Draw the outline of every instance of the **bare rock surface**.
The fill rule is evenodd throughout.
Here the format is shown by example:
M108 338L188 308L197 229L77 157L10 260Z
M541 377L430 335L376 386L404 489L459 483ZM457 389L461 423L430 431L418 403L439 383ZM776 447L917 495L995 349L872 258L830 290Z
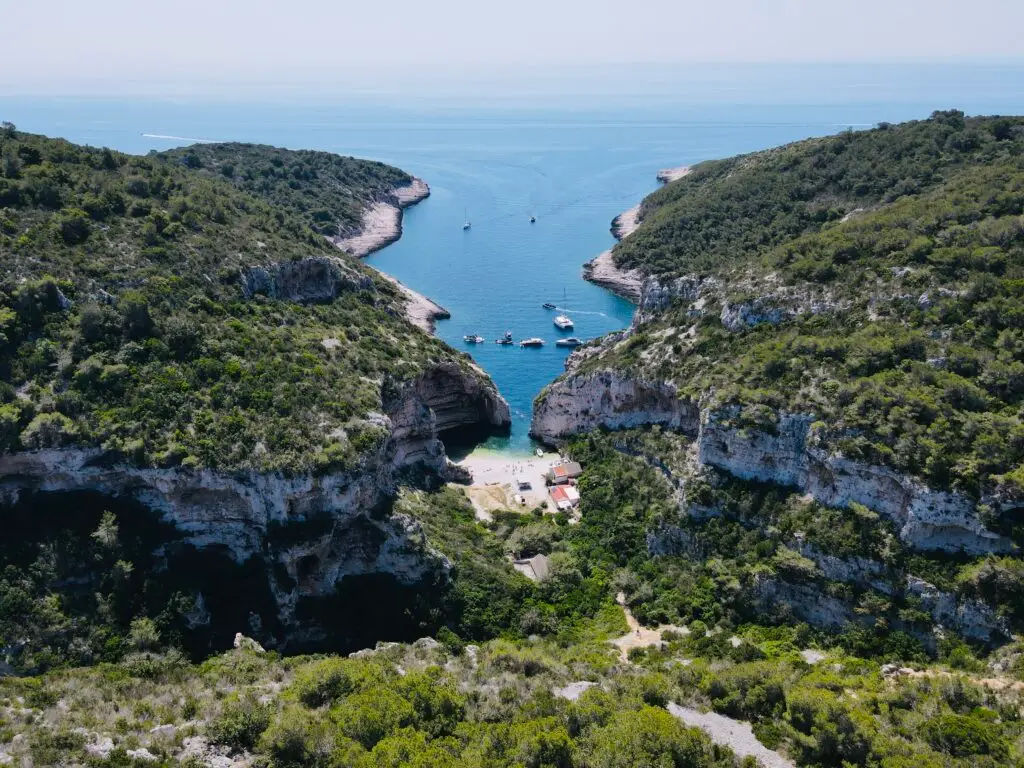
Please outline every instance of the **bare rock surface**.
M422 179L414 178L408 186L395 188L390 195L370 206L364 213L361 227L358 232L346 237L332 239L339 248L358 257L364 257L398 240L402 232L402 210L423 200L430 195L429 186Z
M411 471L446 478L449 464L439 436L446 428L508 425L509 407L486 376L452 362L437 365L405 384L390 398L374 423L388 434L373 453L363 456L353 469L322 474L249 471L223 472L211 469L138 467L98 448L53 449L0 455L0 501L13 505L23 493L92 491L108 496L135 500L175 528L179 543L226 552L240 565L254 557L263 562L269 591L277 605L277 617L286 628L297 630L301 623L294 613L299 599L330 594L341 579L353 575L388 573L400 584L412 586L426 579L446 578L451 564L428 546L419 523L403 514L377 514L395 492L402 474ZM332 524L311 528L284 546L267 547L273 529L327 517Z
M763 768L795 768L794 762L767 748L756 738L749 723L712 712L704 712L670 702L666 708L675 717L687 725L699 728L706 732L714 743L731 748L740 757L753 756Z

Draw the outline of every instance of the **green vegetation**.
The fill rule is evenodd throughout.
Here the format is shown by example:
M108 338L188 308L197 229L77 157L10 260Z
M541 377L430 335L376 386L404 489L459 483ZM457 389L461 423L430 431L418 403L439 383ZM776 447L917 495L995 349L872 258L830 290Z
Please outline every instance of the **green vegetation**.
M413 178L400 170L382 163L345 157L331 153L306 150L285 150L267 146L235 143L204 144L167 151L166 155L182 162L189 168L228 180L237 188L256 196L303 222L311 229L328 237L349 234L359 227L367 201L386 197L394 188L410 184Z
M618 662L607 646L583 642L567 649L547 641L496 641L455 651L434 643L382 646L354 657L280 657L243 648L192 666L176 654L137 654L118 663L49 674L42 678L0 678L0 753L46 765L79 763L95 766L204 765L224 756L274 768L288 766L507 768L629 768L640 765L679 768L736 768L750 766L665 711L670 701L749 720L763 744L788 756L803 768L988 768L1023 765L1020 691L990 687L966 675L938 668L917 677L885 679L874 664L835 650L814 666L801 661L793 631L743 631L741 647L758 661L734 660L706 654L688 637L670 640L662 648L634 651L631 665ZM572 701L558 695L560 687L581 680L595 684Z
M964 117L947 111L924 121L808 141L753 155L698 166L694 173L649 196L644 224L618 247L618 261L661 275L696 274L706 278L703 311L694 319L689 302L677 301L607 353L589 360L585 367L639 368L649 377L674 381L683 394L708 405L739 404L750 425L771 428L777 411L812 413L816 438L851 458L886 464L926 479L930 484L979 497L999 486L1011 498L1023 492L1024 430L1021 420L1024 384L1024 119ZM726 326L721 318L745 309L755 319ZM1012 518L990 522L1012 536L1018 524Z
M837 136L808 140L761 152L695 165L691 174L656 191L643 201L641 228L615 247L615 263L660 275L715 272L724 264L742 263L806 233L817 232L859 209L872 209L940 188L965 168L1019 165L1024 137L1024 118L966 118L960 111L935 112L930 119L896 125L883 124L870 131L847 131Z
M435 361L466 359L402 321L396 289L350 258L343 256L320 233L316 209L336 210L341 228L351 228L363 206L408 177L379 163L243 145L211 145L139 158L13 131L0 135L0 450L94 445L141 465L259 469L318 470L353 467L379 444L381 431L363 418L380 409L384 395ZM333 281L338 295L331 301L301 304L257 294L246 300L242 285L250 265L311 264L310 280Z

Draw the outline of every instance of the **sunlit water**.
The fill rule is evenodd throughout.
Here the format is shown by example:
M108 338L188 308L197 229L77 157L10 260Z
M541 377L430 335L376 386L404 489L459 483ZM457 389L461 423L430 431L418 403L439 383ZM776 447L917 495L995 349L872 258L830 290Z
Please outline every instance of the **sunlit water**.
M835 104L822 106L705 104L692 106L609 108L590 111L505 109L414 109L360 106L231 105L0 99L0 118L15 122L20 128L136 153L178 146L195 139L248 141L331 151L387 161L423 178L431 185L431 198L406 212L403 239L368 259L369 263L395 276L450 310L453 319L438 323L437 335L472 356L493 378L513 410L511 437L491 440L488 448L522 451L530 448L527 434L533 397L561 371L569 351L553 344L561 336L543 302L557 303L577 323L572 335L588 339L628 325L634 307L581 278L581 264L611 246L610 220L655 188L658 169L751 151L810 136L834 133L845 128L926 116L935 107L960 106L974 112L1022 112L1018 93L981 99L966 91L940 103L923 104L911 93L870 103ZM537 335L547 342L541 350L499 346L493 342L508 328L517 340ZM473 347L463 342L464 334L481 334L487 342ZM461 229L466 215L473 221L470 231Z

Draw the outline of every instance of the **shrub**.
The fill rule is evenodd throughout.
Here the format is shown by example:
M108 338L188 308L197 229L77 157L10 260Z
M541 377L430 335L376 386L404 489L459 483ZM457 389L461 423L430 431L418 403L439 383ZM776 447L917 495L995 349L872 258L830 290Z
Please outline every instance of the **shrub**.
M260 738L270 725L273 709L272 704L262 704L252 693L244 695L235 693L225 700L220 713L210 726L209 731L212 741L225 745L235 752L250 751L255 748Z

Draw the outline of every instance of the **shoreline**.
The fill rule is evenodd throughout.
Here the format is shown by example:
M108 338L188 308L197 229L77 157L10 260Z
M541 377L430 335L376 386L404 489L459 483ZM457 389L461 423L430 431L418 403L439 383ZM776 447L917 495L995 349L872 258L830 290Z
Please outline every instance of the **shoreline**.
M660 170L656 175L657 180L663 184L667 184L689 175L692 171L692 167L688 166L679 166Z
M330 238L336 246L356 257L363 258L399 240L402 234L403 210L427 198L430 194L429 186L421 179L412 176L412 181L408 186L394 188L387 199L376 202L364 211L359 232L345 237Z
M614 263L613 252L610 248L583 265L583 278L635 304L639 303L643 284L646 278L644 273L636 269L626 270L619 267ZM622 241L633 233L642 221L642 202L614 217L611 224L611 232L617 240ZM679 179L689 174L692 169L688 165L659 170L656 177L663 185Z
M363 258L399 240L403 232L403 210L427 198L430 194L429 186L421 179L414 177L409 185L393 189L388 199L375 202L364 211L359 232L344 238L331 238L331 242L340 249L358 258ZM411 323L431 334L435 331L437 320L451 318L450 312L442 306L410 288L393 276L369 264L386 280L395 286L405 298L404 315Z
M470 472L472 483L463 487L474 508L477 519L488 520L492 511L499 509L519 509L527 511L546 502L550 504L544 474L560 457L558 452L545 451L543 456L510 450L496 450L478 446L467 455L452 463ZM517 476L529 480L532 489L521 491L514 487L514 480ZM527 501L525 507L516 503L514 498L517 493Z

